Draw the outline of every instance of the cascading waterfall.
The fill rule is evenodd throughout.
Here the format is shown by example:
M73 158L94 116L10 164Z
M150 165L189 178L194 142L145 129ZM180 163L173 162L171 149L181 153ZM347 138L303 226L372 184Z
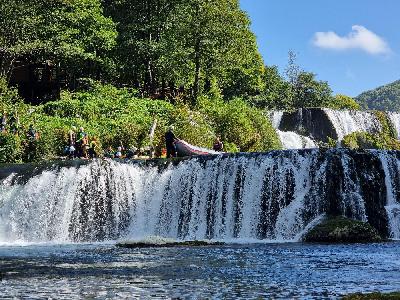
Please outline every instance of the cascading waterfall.
M374 153L378 156L382 164L383 169L385 174L385 179L387 202L385 207L388 215L390 236L392 238L398 240L400 239L400 202L396 199L399 199L400 195L400 163L399 158L395 155L390 155L388 152L372 151Z
M400 139L400 113L389 112L388 115L388 117L397 133L397 138Z
M355 173L354 162L350 156L343 154L341 158L341 162L343 169L343 187L341 191L342 205L342 210L345 211L347 216L353 217L357 217L362 220L360 221L367 222L367 217L365 209L364 201L360 187L359 178Z
M267 114L272 124L272 125L275 129L279 129L284 113L283 111L268 111Z
M329 109L324 109L325 113L327 114L335 129L338 137L338 141L342 141L345 136L355 132L378 132L382 129L379 121L375 115L371 112L353 111L341 111Z
M340 198L339 209L342 214L364 221L368 219L364 202L365 186L359 180L370 175L357 173L355 158L345 151L333 150L326 152L315 150L294 151L277 151L268 153L225 155L195 158L181 161L177 164L156 162L147 164L123 163L107 160L97 160L78 167L53 167L27 179L23 179L17 174L12 174L0 183L0 242L71 242L115 240L123 238L136 239L151 236L188 240L196 239L237 240L297 241L306 229L328 212L331 198ZM393 209L388 199L388 210L391 220L399 220L399 210ZM395 221L391 221L392 237L397 238ZM331 189L341 191L337 196L330 193ZM396 202L397 194L387 198ZM396 168L398 177L400 170L397 162ZM334 162L333 157L339 157L338 163ZM340 172L341 178L331 172ZM388 171L389 176L395 176Z
M318 148L318 147L314 141L308 137L300 135L294 132L286 132L278 130L277 129L277 133L284 149L309 149Z
M310 138L299 134L295 132L291 131L283 131L279 130L279 129L284 113L283 111L272 111L268 112L268 116L280 139L283 148L288 150L303 149L313 149L318 148L317 144Z

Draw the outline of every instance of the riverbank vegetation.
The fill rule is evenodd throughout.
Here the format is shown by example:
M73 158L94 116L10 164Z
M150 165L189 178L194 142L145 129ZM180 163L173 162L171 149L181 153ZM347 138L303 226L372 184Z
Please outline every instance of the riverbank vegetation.
M271 124L261 111L249 105L239 98L226 101L220 98L200 97L197 106L192 107L184 103L177 103L173 106L170 102L163 100L156 100L138 97L136 91L128 89L120 89L110 85L93 84L88 90L75 92L63 91L60 100L48 102L44 104L35 106L24 103L14 90L3 89L1 95L3 100L0 105L0 110L5 110L11 114L17 113L19 117L19 123L18 134L12 133L10 129L0 135L0 162L27 162L53 158L62 156L68 139L68 133L72 126L84 127L90 138L96 137L98 141L99 153L110 146L115 149L122 143L127 147L143 147L149 145L149 130L156 119L158 129L154 137L153 145L164 145L163 137L165 129L169 124L174 124L176 128L176 134L179 138L187 140L199 146L211 147L216 135L221 136L225 142L226 150L231 152L244 151L264 151L281 148L280 142ZM25 133L31 123L41 135L28 152L29 140Z
M266 65L259 52L255 36L250 29L250 18L240 9L239 0L203 1L199 0L177 0L109 1L103 0L43 1L4 0L0 5L0 113L19 118L19 135L13 134L11 128L0 135L0 162L36 161L62 155L70 126L83 127L91 137L97 137L99 151L110 146L115 148L123 142L126 147L141 147L149 144L148 130L156 119L157 125L154 141L155 146L163 145L163 133L169 125L175 125L177 136L199 146L210 147L216 136L221 136L227 151L265 151L282 147L264 110L294 110L301 107L327 107L335 109L360 109L352 98L342 95L334 96L327 82L318 80L315 74L303 70L297 65L295 53L290 52L286 70L281 74L276 67ZM27 140L26 133L31 123L41 136L33 144Z

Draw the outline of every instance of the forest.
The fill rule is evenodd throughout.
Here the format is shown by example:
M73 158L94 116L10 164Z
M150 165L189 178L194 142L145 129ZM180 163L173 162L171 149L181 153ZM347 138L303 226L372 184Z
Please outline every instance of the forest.
M356 98L357 102L365 109L371 109L393 111L400 111L400 79L394 82L363 93Z
M359 105L351 98L344 95L334 95L328 83L317 79L316 74L303 70L297 65L295 52L289 51L287 68L281 73L277 67L268 65L260 55L249 17L240 7L238 0L56 0L3 0L0 4L0 113L19 118L19 135L7 130L0 134L0 162L17 162L50 159L61 155L71 126L83 126L89 135L99 140L99 152L111 146L116 148L123 140L126 145L140 147L148 144L148 132L154 120L158 120L155 143L161 146L165 129L170 125L175 125L178 136L200 146L209 147L216 135L221 136L228 151L264 151L280 148L280 142L265 114L266 110L293 110L300 107L321 107L359 109ZM31 124L41 133L33 152L26 155L27 142L25 134ZM54 93L40 93L49 81Z

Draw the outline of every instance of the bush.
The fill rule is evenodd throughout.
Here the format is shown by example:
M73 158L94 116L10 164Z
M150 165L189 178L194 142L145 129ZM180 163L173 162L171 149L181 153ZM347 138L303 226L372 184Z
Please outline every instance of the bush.
M22 161L21 158L22 152L21 141L19 137L19 136L13 134L5 133L0 133L0 163L18 163Z
M280 149L281 145L278 137L268 118L259 110L250 106L244 101L240 99L235 99L225 103L222 99L215 99L211 100L207 98L203 98L199 101L198 110L204 114L211 123L216 135L220 135L223 141L232 149L236 148L242 152L263 151L267 151L273 149Z
M387 135L381 133L375 134L364 132L356 132L349 135L345 136L342 142L342 146L355 150L356 149L371 149L392 150L400 150L400 141L397 140Z
M122 143L126 147L141 147L149 145L149 131L154 121L157 120L157 127L154 138L153 145L159 148L164 146L164 133L169 125L175 125L177 136L194 145L211 148L216 135L221 135L226 151L232 152L245 151L264 151L280 148L280 143L275 131L269 121L260 110L249 106L245 101L238 99L226 102L216 93L213 100L203 98L196 109L191 109L187 106L181 105L174 106L166 101L137 98L133 90L125 89L119 89L110 85L100 85L96 83L92 85L92 89L73 93L64 91L60 100L37 106L31 106L24 104L13 96L8 96L5 107L9 113L17 108L21 125L19 137L10 135L4 136L1 145L7 145L7 155L3 154L2 161L6 162L47 160L62 156L68 141L68 133L72 126L84 127L90 138L97 137L98 144L103 150L111 146L115 149ZM41 136L37 141L29 143L25 135L31 123Z
M361 106L352 98L348 96L344 95L338 94L329 101L326 105L328 108L340 110L361 110Z

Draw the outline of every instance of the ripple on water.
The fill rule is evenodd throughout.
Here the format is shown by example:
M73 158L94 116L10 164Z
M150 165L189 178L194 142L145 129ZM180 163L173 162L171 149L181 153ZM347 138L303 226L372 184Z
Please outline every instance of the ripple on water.
M226 245L217 247L195 248L168 248L130 249L116 248L111 244L81 245L31 245L23 247L7 246L0 247L0 297L39 299L57 296L58 299L104 298L123 299L135 297L144 298L210 298L245 299L258 297L271 298L304 298L308 299L333 298L350 292L387 291L400 290L400 242L376 245L344 245L340 246L289 244Z

